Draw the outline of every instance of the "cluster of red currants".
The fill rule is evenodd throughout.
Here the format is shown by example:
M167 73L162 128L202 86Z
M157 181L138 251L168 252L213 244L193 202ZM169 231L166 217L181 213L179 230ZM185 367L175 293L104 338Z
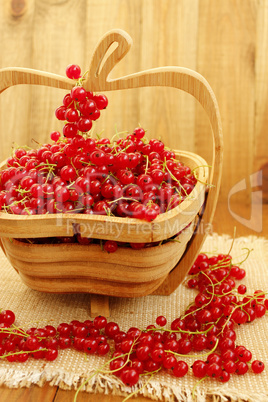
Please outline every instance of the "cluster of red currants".
M152 221L161 213L168 211L181 203L192 191L196 183L196 178L190 168L175 160L174 152L165 149L163 142L154 139L145 144L141 139L145 132L142 128L138 128L125 139L120 138L114 144L107 138L96 139L90 138L85 138L81 135L65 140L59 140L53 144L44 144L38 149L27 150L20 148L15 150L13 156L8 159L7 166L0 174L0 209L4 210L9 213L27 215L54 213L75 213L113 215L121 217L130 217Z
M239 325L251 322L265 315L268 305L268 299L265 299L265 293L261 290L256 290L253 295L245 295L246 285L240 284L236 289L236 280L242 280L246 274L244 269L232 264L232 259L230 255L217 255L209 258L206 254L200 254L189 272L192 278L187 281L188 287L198 289L198 293L195 298L194 303L184 314L184 324L180 322L179 327L188 331L192 331L196 334L191 336L191 350L200 351L204 349L215 350L215 352L209 355L206 361L196 360L192 366L193 374L197 377L202 378L206 376L218 378L223 382L228 381L231 375L235 373L239 375L247 373L249 367L249 363L252 359L252 353L244 346L236 344L236 329ZM253 361L251 365L254 372L259 373L263 371L265 365L259 361Z
M132 386L138 382L141 374L152 374L159 371L164 370L177 377L184 377L190 369L185 359L189 356L194 359L191 369L194 376L198 378L210 377L222 382L227 382L232 374L243 375L248 371L250 366L252 371L257 374L264 370L264 362L252 359L252 353L244 346L236 343L236 331L239 326L264 316L268 307L268 301L265 297L265 292L258 290L252 295L244 295L244 287L241 295L241 284L237 289L235 281L245 278L245 271L237 265L233 265L231 256L221 254L210 258L204 254L200 254L190 271L191 278L186 281L188 287L198 289L198 293L191 304L182 315L172 321L169 330L166 326L168 320L163 316L158 316L155 323L147 326L143 331L133 326L125 331L120 330L119 325L114 322L107 322L106 318L102 316L96 317L93 321L89 320L82 322L75 320L70 323L62 323L56 328L50 325L40 328L31 328L26 331L13 325L15 318L13 311L2 311L0 315L0 356L11 361L26 361L29 357L53 360L58 356L58 349L72 348L90 354L106 355L110 350L113 354L108 362L111 373L121 378L124 384ZM199 358L199 352L208 357L204 361Z
M82 87L83 77L81 77L81 70L79 66L75 65L69 65L66 69L66 74L68 78L75 79L77 80L77 85L73 87L70 93L66 94L63 100L63 105L56 109L55 114L58 120L66 121L66 122L63 128L63 135L67 138L72 138L76 136L78 132L85 133L89 132L92 127L92 121L96 121L100 116L100 111L104 109L108 106L108 98L103 94L93 94L93 92L87 91ZM60 137L60 133L57 131L51 132L51 139L56 142Z

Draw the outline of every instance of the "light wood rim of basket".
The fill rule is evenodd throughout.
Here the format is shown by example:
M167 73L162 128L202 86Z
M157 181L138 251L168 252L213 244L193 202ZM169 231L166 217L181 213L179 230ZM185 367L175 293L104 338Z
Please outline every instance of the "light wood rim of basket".
M208 116L211 125L213 137L213 167L210 180L210 187L208 191L205 209L201 219L204 227L212 222L218 198L222 172L223 150L222 128L219 110L216 98L210 86L203 76L192 70L181 67L161 67L140 72L113 79L108 76L114 67L125 55L129 50L132 44L132 39L124 30L114 29L105 34L94 51L87 78L84 84L85 89L93 91L104 91L119 90L142 87L164 86L180 89L192 95L203 107ZM0 71L0 93L12 86L21 84L42 85L71 90L74 82L61 76L40 71L22 68L5 68ZM204 242L206 233L196 233L192 239L180 261L157 291L164 294L169 294L176 288L182 277L186 275ZM116 42L117 47L108 55L109 48Z

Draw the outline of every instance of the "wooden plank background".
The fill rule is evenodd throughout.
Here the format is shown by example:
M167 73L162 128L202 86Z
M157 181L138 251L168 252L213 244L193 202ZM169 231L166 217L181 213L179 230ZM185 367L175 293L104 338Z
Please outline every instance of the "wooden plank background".
M268 0L45 0L5 0L0 3L0 68L15 66L35 68L63 75L68 64L77 62L85 72L94 48L100 37L112 28L121 28L129 33L134 43L130 53L116 67L112 73L114 77L155 67L167 65L183 66L198 71L208 80L214 91L219 104L222 119L225 149L221 199L225 202L232 187L245 178L248 185L250 175L263 168L263 184L267 192L268 172ZM210 164L212 143L208 121L201 107L188 95L169 88L149 88L109 93L109 106L97 124L98 133L104 129L104 135L113 136L115 129L132 131L139 123L146 129L149 137L160 137L171 147L192 151L204 156ZM65 91L40 87L22 87L10 88L0 96L0 154L1 160L9 156L12 144L33 145L32 138L39 142L47 142L51 131L63 127L54 116L54 110L61 104ZM250 187L235 196L244 203L250 202Z

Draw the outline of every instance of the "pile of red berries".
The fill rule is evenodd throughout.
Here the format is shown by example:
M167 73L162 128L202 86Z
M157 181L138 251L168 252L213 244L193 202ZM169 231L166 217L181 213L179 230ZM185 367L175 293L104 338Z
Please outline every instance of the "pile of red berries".
M52 143L43 144L37 149L28 150L22 147L14 150L13 154L7 161L7 167L0 172L0 210L17 215L26 215L64 213L76 213L110 215L121 217L130 217L152 221L160 214L176 207L192 192L197 180L191 169L175 159L175 153L167 148L161 140L145 138L145 130L139 127L122 139L117 133L114 141L107 138L93 138L90 133L92 121L99 117L100 111L107 107L108 101L105 95L89 93L82 87L83 77L79 79L81 71L78 66L70 65L67 69L67 77L72 78L79 78L75 86L63 99L63 105L56 109L56 117L66 122L63 128L63 138L58 130L51 133Z
M179 205L192 191L196 183L196 178L190 168L175 160L173 152L164 149L163 141L151 140L146 144L141 140L136 140L135 133L143 131L139 128L132 134L128 135L126 139L119 139L113 145L108 138L96 139L88 138L78 135L74 138L66 140L59 140L53 144L44 144L39 149L26 151L22 148L16 149L13 156L8 159L7 168L1 171L0 178L0 209L12 214L27 215L54 213L77 213L111 215L122 217L131 217L151 221L159 215Z
M190 271L190 277L186 281L188 287L199 291L194 300L182 315L172 321L168 329L165 316L157 316L155 324L149 325L144 330L134 327L122 332L116 322L109 322L102 316L82 322L75 320L69 323L61 323L57 328L47 324L44 328L31 328L26 331L13 325L16 316L11 310L2 311L0 315L0 356L10 361L24 362L29 358L53 360L57 357L59 349L72 348L90 355L94 354L105 355L111 351L111 359L105 364L109 366L110 372L121 378L124 384L131 386L137 383L141 374L151 374L163 370L177 377L184 377L190 369L186 359L190 356L194 361L190 368L193 375L198 378L210 377L226 383L232 375L243 375L250 369L257 374L264 370L264 363L258 360L253 360L251 351L236 342L236 332L240 325L248 323L264 316L268 308L268 300L262 290L257 290L251 295L246 295L240 284L236 289L236 281L245 278L245 270L232 263L231 255L218 255L209 258L206 254L200 254ZM199 358L200 353L207 356L204 360Z

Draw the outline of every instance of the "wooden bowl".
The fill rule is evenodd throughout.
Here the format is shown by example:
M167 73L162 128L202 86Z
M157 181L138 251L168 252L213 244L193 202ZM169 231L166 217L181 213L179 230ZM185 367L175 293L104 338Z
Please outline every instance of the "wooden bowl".
M109 73L128 51L131 45L131 39L124 31L114 30L109 32L102 38L93 55L87 79L83 85L86 90L97 92L152 86L168 86L183 90L195 97L204 108L210 120L214 142L213 155L213 165L209 175L206 161L196 154L183 151L176 151L177 158L196 171L198 181L192 193L177 207L159 216L151 223L135 219L111 217L98 215L68 214L55 214L28 216L22 216L0 213L0 229L1 245L11 263L28 287L45 292L85 292L115 296L137 297L153 293L162 294L169 294L175 290L190 268L205 239L205 233L194 228L209 225L213 218L219 192L222 164L222 140L220 116L214 93L205 79L196 72L181 67L164 67L141 72L116 79L109 79ZM180 232L175 242L171 241L161 245L140 250L120 249L114 254L105 254L98 245L62 244L29 244L13 239L64 236L71 236L78 227L82 236L88 236L99 239L109 239L127 242L154 242L168 239ZM60 76L35 70L17 68L0 70L0 93L12 85L23 84L45 85L69 89L73 87L73 81ZM112 53L107 51L115 41L118 45Z
M147 247L141 250L135 250L128 247L119 247L115 253L109 254L102 250L98 244L83 245L75 243L71 244L31 244L13 239L3 238L2 243L7 257L26 285L33 289L45 292L60 293L78 293L83 292L87 293L126 297L137 297L153 293L162 283L181 257L189 240L192 236L194 224L192 224L173 240L158 246Z
M135 219L85 215L72 215L62 214L58 219L66 224L57 226L54 215L26 216L26 219L1 212L1 219L4 223L0 230L11 230L10 220L18 226L16 239L12 238L2 237L2 245L7 257L26 285L36 290L61 293L72 292L86 292L116 296L133 297L146 295L152 293L162 284L169 273L179 261L194 231L198 214L205 202L206 184L208 177L208 169L204 160L197 155L177 151L176 154L179 159L193 169L197 168L197 183L189 198L172 210L159 216L151 223ZM29 238L42 237L47 233L47 220L51 217L55 222L50 232L55 236L73 236L73 221L81 227L92 228L91 238L107 238L127 242L133 242L133 238L146 243L157 242L167 239L180 232L178 236L162 245L149 247L139 250L121 247L113 254L102 251L100 246L96 244L85 245L77 244L39 244L19 241L18 237ZM115 234L104 234L107 229L107 219ZM131 223L129 233L126 221ZM71 227L71 233L62 229ZM68 225L69 218L72 223Z

